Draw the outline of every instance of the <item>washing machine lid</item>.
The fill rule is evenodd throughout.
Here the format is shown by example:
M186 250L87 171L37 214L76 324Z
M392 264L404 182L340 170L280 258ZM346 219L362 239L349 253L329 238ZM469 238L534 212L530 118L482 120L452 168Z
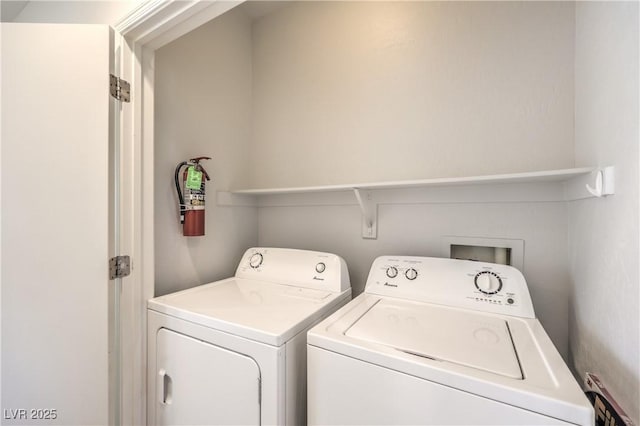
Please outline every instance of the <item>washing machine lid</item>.
M203 285L149 300L148 305L149 309L232 334L279 347L301 331L318 321L328 312L350 297L350 289L340 293L278 284L262 281L231 278L225 280Z
M565 421L574 424L588 424L593 422L593 408L538 320L481 312L371 294L365 292L312 328L307 335L308 345L346 356L365 363L409 375ZM498 356L512 366L505 368L485 358ZM521 372L520 378L513 366L509 344L511 344ZM475 337L462 339L461 335L483 329L490 330L477 332ZM445 323L450 318L449 313L466 319ZM488 356L478 354L479 348L488 349ZM502 332L502 321L507 325L508 335ZM499 343L486 345L486 340L495 341L498 336ZM417 315L423 308L425 315ZM472 344L471 339L479 341Z
M409 354L440 361L445 361L501 375L515 379L522 379L523 375L518 360L507 322L503 319L469 311L463 311L434 305L418 304L399 300L388 299L380 301L363 315L345 334L346 336L391 347Z

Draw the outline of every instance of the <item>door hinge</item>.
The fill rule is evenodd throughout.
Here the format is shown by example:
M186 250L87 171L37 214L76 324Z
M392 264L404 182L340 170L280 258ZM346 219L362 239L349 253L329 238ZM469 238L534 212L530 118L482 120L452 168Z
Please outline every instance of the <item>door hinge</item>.
M109 275L111 280L128 276L130 273L130 256L124 255L126 256L118 256L114 257L109 260Z
M111 96L120 101L125 102L130 102L130 83L111 74L110 75L110 92Z

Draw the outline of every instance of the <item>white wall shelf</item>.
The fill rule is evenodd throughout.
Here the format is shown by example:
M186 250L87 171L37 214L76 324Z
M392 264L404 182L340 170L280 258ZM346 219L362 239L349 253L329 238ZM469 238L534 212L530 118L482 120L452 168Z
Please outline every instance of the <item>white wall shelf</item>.
M266 195L319 192L331 192L356 189L365 190L388 189L400 189L420 187L428 187L458 185L472 185L494 183L524 183L535 182L566 181L575 177L587 175L597 170L596 168L574 168L566 169L506 174L465 177L441 178L365 183L320 186L254 189L243 189L229 191L234 194L255 195Z
M377 213L379 204L422 203L545 202L560 202L571 201L598 196L587 188L593 188L598 176L602 179L603 171L607 170L608 184L613 185L613 172L611 167L603 168L586 167L578 168L481 176L427 179L336 185L257 189L244 189L229 191L218 191L217 196L217 204L223 206L245 206L268 207L324 205L358 205L362 213L362 238L376 239L378 220Z

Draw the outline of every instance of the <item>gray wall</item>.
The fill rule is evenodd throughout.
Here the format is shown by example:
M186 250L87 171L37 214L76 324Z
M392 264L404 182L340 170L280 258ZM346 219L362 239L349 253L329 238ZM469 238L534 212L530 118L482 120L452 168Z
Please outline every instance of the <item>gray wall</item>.
M611 2L601 3L581 2L576 5L576 63L575 67L576 107L576 165L616 165L616 195L603 200L591 199L570 203L568 225L571 281L570 336L571 360L581 377L587 371L597 373L635 423L640 424L640 328L638 270L639 261L638 196L639 172L638 82L639 70L639 10L637 2Z
M157 50L155 66L155 222L155 294L160 295L234 275L238 261L245 249L257 243L257 214L255 208L217 206L216 201L216 190L247 185L251 109L252 83L250 20L240 10L236 9ZM179 162L197 156L211 156L212 160L202 162L213 180L207 184L206 237L184 237L178 219L178 202L173 181L174 169Z
M378 239L370 240L361 238L361 213L357 206L332 206L264 207L259 209L259 245L297 248L333 252L343 257L348 264L354 295L363 291L369 269L375 257L386 254L442 256L442 236L457 236L520 239L525 241L525 259L524 270L537 314L559 351L566 357L568 286L566 232L566 204L561 203L444 203L379 205Z
M404 179L465 176L573 167L573 69L574 9L570 2L297 2L254 22L253 31L254 96L253 101L253 187L270 187L339 184Z

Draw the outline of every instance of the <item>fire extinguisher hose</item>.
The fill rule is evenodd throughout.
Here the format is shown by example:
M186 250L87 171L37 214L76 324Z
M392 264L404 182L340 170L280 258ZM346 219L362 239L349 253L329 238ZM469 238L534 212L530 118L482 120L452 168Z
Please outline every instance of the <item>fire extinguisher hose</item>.
M174 179L176 188L179 200L180 216L180 223L184 225L185 213L186 209L184 199L180 185L180 181L179 177L180 171L182 167L187 165L190 163L183 161L176 166Z

